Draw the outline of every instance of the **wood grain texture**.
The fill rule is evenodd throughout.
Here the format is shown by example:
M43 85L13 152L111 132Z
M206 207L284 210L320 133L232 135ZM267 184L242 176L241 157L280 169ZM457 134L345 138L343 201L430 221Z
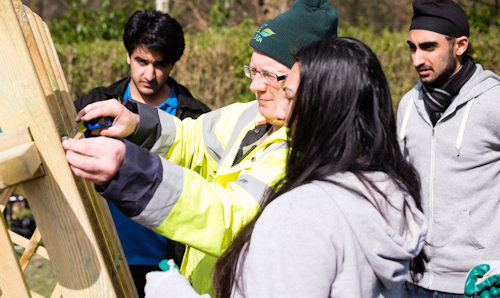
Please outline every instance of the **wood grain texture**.
M9 231L9 235L13 243L18 245L24 248L26 248L30 246L30 239L27 239L11 231ZM44 246L37 246L34 253L40 256L49 261L50 261L47 251Z
M76 112L71 98L70 93L65 80L60 63L51 38L50 35L47 34L48 30L47 26L39 16L35 14L31 13L33 16L40 35L43 46L49 60L51 68L51 72L54 76L54 83L57 87L57 91L60 98L59 106L66 111L65 113L73 122L76 117ZM35 28L35 23L31 25Z
M23 127L29 127L33 140L40 155L46 176L22 184L23 195L28 198L49 256L52 269L59 282L62 297L137 297L127 266L119 262L114 262L114 258L123 259L117 237L114 228L103 227L110 219L98 220L96 212L89 205L98 206L102 205L102 200L96 196L92 184L74 178L66 161L60 141L61 136L67 133L66 126L57 125L64 122L64 114L68 118L67 106L63 110L59 104L46 95L40 79L43 73L34 63L43 64L41 57L37 60L30 56L34 47L38 48L34 37L29 39L22 30L12 2L0 0L0 66L0 126L4 133ZM110 214L108 209L99 209L99 216ZM105 234L113 239L103 239L103 231L115 233ZM58 114L50 110L58 108ZM21 14L19 20L24 20Z
M41 165L41 160L35 145L32 141L24 144L13 147L0 152L0 190L32 178L37 170Z
M9 187L5 189L0 191L0 213L3 213L6 208L7 205L10 197L14 192L15 187Z
M29 19L20 0L13 0L12 2L17 16L22 33L29 51L29 55L35 68L39 82L45 96L47 104L55 124L58 130L59 134L66 135L71 131L73 123L66 114L62 112L58 102L62 102L61 98L57 98L58 93L53 91L58 89L54 84L55 81L51 82L48 75L48 69L44 63L44 59L42 57L42 53L46 53L43 48L40 52L40 48L44 46L40 37L41 47L37 42L35 35L29 22ZM50 68L50 64L46 65Z
M105 264L109 265L109 269L116 278L112 280L116 282L116 286L121 287L124 292L136 291L130 288L130 284L118 281L128 281L132 279L124 255L122 248L118 239L117 233L106 201L97 194L93 186L90 182L80 179L76 180L79 189L84 189L89 197L97 198L93 200L83 200L86 210L91 210L89 216L92 226L97 227L96 232L98 234L99 244L104 252L103 256L106 260ZM38 15L33 14L39 28L45 47L48 52L49 59L57 81L67 113L74 118L76 114L64 74L54 45L47 25Z
M2 291L3 297L31 297L30 293L25 281L24 276L18 262L16 253L11 243L7 230L6 224L3 216L0 216L0 287Z

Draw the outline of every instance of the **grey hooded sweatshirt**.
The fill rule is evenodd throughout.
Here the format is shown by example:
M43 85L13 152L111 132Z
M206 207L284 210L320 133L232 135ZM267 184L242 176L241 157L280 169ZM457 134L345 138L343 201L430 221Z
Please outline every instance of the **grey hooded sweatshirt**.
M423 245L426 229L424 216L416 207L414 199L400 190L385 173L376 172L366 174L380 190L388 196L389 202L385 201L382 196L367 188L351 173L338 174L329 178L359 191L369 197L370 201L352 192L328 182L315 182L298 187L277 198L264 209L254 228L240 281L242 292L233 287L233 297L241 297L243 293L246 298L259 297L401 297L402 285L406 277L410 260L417 255ZM406 201L407 208L402 208Z
M480 65L476 65L476 70L472 77L463 87L433 128L425 108L422 95L422 86L420 82L402 98L398 110L398 132L402 152L417 170L421 178L423 207L428 223L429 229L424 250L430 260L426 267L426 271L418 285L424 288L452 293L463 294L467 272L482 260L500 260L500 77L489 71L484 71Z

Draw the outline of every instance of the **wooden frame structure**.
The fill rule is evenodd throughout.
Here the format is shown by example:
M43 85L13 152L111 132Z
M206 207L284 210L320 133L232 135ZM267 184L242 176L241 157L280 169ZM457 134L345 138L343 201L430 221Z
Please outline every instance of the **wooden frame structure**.
M58 282L50 297L136 297L137 293L105 201L97 195L91 183L73 176L65 158L60 137L67 136L74 126L75 111L63 73L47 25L27 7L23 6L20 0L1 0L0 5L0 115L0 213L4 212L9 197L14 193L27 197L38 226L30 240L7 230L3 214L0 215L0 290L2 297L41 297L28 288L23 273L35 253L49 260L53 272ZM22 256L18 258L13 247L13 243L25 248ZM39 244L43 238L43 247Z

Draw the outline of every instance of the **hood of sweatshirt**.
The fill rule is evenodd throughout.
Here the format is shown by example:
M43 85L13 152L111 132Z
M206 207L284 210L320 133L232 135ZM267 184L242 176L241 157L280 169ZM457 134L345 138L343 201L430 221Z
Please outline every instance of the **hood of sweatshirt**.
M351 173L334 175L332 180L339 182L348 187L362 192L370 200L371 205L355 200L350 196L344 196L336 197L338 206L348 220L354 235L357 239L368 262L378 278L386 288L393 289L399 285L405 280L410 260L418 255L423 246L427 228L424 215L417 207L412 197L402 191L384 172L371 172L365 174L368 179L373 182L380 192L386 194L387 200L373 188L366 185ZM358 199L365 200L363 197Z
M494 87L500 85L500 77L496 74L488 70L484 70L480 64L476 64L476 70L470 80L464 84L459 93L451 105L453 108L462 104L470 100L475 98L481 94Z
M462 144L467 122L470 114L471 109L474 103L475 98L493 88L500 86L500 76L488 70L483 70L482 66L476 63L476 70L470 80L464 84L459 93L454 99L441 118L438 123L454 114L456 110L463 106L465 110L461 119L458 128L457 136L455 144L457 155L460 155L460 151ZM404 140L408 123L412 109L416 107L418 111L426 121L428 121L430 125L423 101L422 94L422 83L419 81L409 93L411 100L408 101L398 133L400 141Z

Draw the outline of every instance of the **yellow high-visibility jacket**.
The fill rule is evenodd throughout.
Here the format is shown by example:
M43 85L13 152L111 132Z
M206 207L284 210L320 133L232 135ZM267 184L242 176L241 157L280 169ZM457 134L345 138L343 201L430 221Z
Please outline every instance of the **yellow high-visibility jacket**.
M258 212L263 194L284 174L287 150L287 129L283 127L269 136L234 166L232 165L243 138L256 124L265 120L258 112L258 103L254 101L249 103L238 103L204 114L195 120L188 118L181 121L177 118L157 110L161 131L150 151L167 158L161 160L163 170L161 180L151 196L144 196L148 201L140 213L132 217L136 221L171 239L187 245L186 253L180 270L190 281L195 289L200 293L213 293L212 279L215 262L239 232Z

